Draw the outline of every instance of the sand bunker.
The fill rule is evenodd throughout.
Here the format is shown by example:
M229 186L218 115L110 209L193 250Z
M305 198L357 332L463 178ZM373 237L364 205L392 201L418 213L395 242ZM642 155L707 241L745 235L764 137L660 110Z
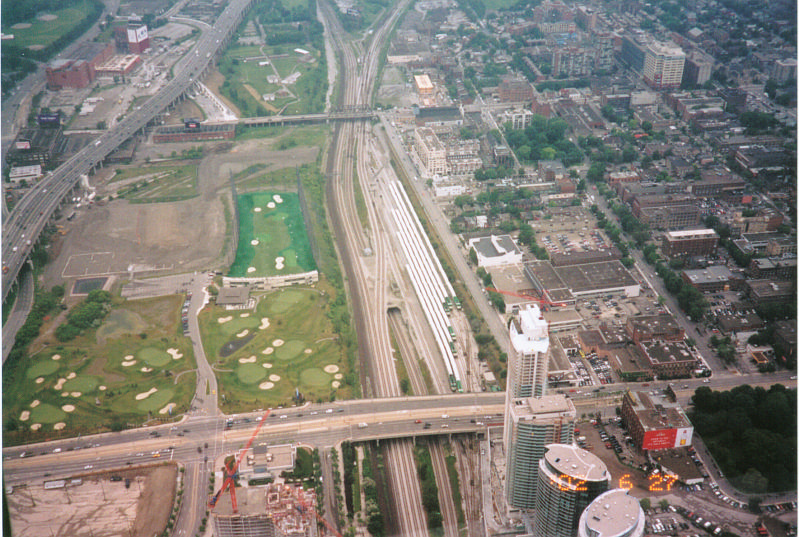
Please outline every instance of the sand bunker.
M337 388L340 387L341 384L340 381L336 380L333 380L331 384L333 388Z
M53 354L51 358L56 361L60 360L61 359L61 355L59 354Z
M140 393L135 396L136 401L137 400L141 400L145 399L154 393L158 390L154 387L152 388L146 392Z
M330 364L324 367L324 371L329 374L333 374L338 372L340 367L334 364Z
M58 391L59 389L60 391L67 379L63 378L59 378L55 386L54 385L54 390Z
M335 379L337 380L341 380L343 378L343 374L339 373L336 373L334 376Z
M40 403L40 402L38 399L31 402L30 407L33 408L37 407Z
M168 348L166 352L171 355L174 360L180 359L183 355L177 350L179 349L172 348Z
M272 347L268 347L262 351L262 354L266 355L270 355L274 352L274 348Z
M137 362L134 360L129 360L131 361L126 361L121 364L124 367L129 367L135 364Z
M24 23L17 23L10 27L16 30L26 29L31 27L31 23L26 23L22 22Z
M19 419L21 420L19 421L26 421L29 419L30 415L30 411L26 410L23 410L21 414Z
M310 354L312 353L312 349L308 348L304 350L305 355L306 354Z
M243 364L248 363L252 363L256 362L256 358L254 355L247 358L240 358L238 361Z
M270 322L268 318L267 319L266 317L261 319L261 323L258 328L260 329L258 330L263 330L269 327L270 326Z
M283 345L284 343L284 341L280 339L275 339L273 342L273 346L275 347L279 347Z
M280 270L280 269L284 268L284 264L285 258L281 256L278 256L275 261L276 267L276 269Z
M255 213L260 212L262 211L262 208L260 207L256 207L253 209Z
M63 422L59 422L55 424L54 423L53 429L56 430L61 430L65 428L66 426L67 425Z
M129 361L134 359L134 356L132 355L127 355L122 359L125 361Z
M56 15L50 14L43 14L36 17L38 18L36 19L47 22L55 20L58 18Z
M143 367L139 370L142 372L147 373L152 371L154 369L147 367Z
M70 395L75 398L77 398L81 397L82 393L83 392L75 391L74 392L70 392Z
M270 209L274 209L276 205L275 204L274 202L269 202L268 201L267 206Z
M253 239L252 241L251 239L251 245L255 246L259 245L259 241L257 239Z
M221 324L223 324L232 320L234 318L231 316L227 316L225 317L221 317L218 319L218 323Z
M76 377L76 373L72 372L70 372L66 378L68 379L72 379Z
M61 407L62 410L69 413L74 411L75 410L75 406L70 404L66 404Z
M241 313L240 316L242 318L246 318L250 316L250 313Z
M263 367L267 369L269 369L273 367L273 364L269 363L263 363L262 366Z
M254 267L248 267L247 269L247 273L252 273L256 271L257 269Z
M108 388L104 385L102 385L98 387L98 390L103 391L104 391Z
M62 392L61 395L63 397L67 397L69 396L69 392Z
M273 388L274 387L274 383L270 382L266 381L268 382L261 382L263 383L259 384L259 388L263 390L268 390Z
M248 329L244 329L244 330L236 334L236 335L238 338L242 338L248 335L249 331Z
M269 380L273 382L277 382L279 381L281 377L279 375L273 374L269 376Z
M31 431L38 431L41 427L41 423L35 423L30 426Z
M159 414L164 414L171 413L172 409L176 406L175 403L168 403L166 406L159 410Z
M277 203L282 203L283 201L282 197L280 195L276 194L274 195L273 196L273 200Z
M35 383L38 384L40 384L45 380L44 377L39 377L35 379Z

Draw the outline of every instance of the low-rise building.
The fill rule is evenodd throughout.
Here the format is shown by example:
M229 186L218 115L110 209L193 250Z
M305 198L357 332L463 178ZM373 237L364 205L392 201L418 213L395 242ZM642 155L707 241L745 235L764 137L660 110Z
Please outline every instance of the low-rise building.
M718 246L719 236L713 229L696 229L692 230L669 231L664 234L662 239L661 248L663 254L669 257L686 256L697 256L714 255Z
M790 281L778 281L767 279L761 279L757 280L746 280L744 289L745 293L749 300L758 305L770 303L781 303L795 300L796 290L794 283Z
M660 378L681 378L690 376L691 372L696 369L699 362L692 349L682 341L674 342L666 342L657 340L639 342L637 345L645 354L653 374Z
M756 258L751 260L748 270L749 275L754 279L767 279L788 280L796 277L797 265L797 257L773 257L771 258Z
M96 79L96 67L111 58L114 53L114 46L112 42L106 43L85 42L80 44L69 56L51 61L46 68L47 86L52 89L71 88L79 89L87 86Z
M492 267L512 265L520 265L522 261L522 253L509 235L503 235L499 236L491 235L492 236L471 239L468 244L469 248L475 250L478 260L478 266L483 267Z
M686 447L691 445L693 432L693 427L685 413L679 405L670 401L662 396L656 396L640 391L628 391L624 396L622 404L621 415L636 448L642 451L654 451L679 447Z
M627 331L632 341L636 343L647 341L657 340L673 342L683 341L685 334L685 330L671 314L661 314L659 315L637 316L628 318L626 325Z
M694 287L702 293L712 293L723 291L739 289L743 279L741 275L732 273L725 265L714 265L702 269L690 270L684 270L681 274L683 281Z

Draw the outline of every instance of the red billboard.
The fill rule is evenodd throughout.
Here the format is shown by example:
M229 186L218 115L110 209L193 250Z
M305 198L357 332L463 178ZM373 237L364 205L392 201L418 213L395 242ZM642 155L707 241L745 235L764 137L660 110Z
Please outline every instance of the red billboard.
M643 449L652 450L656 450L670 448L674 447L675 442L677 435L677 428L672 428L670 429L666 429L650 431L645 432L643 442Z

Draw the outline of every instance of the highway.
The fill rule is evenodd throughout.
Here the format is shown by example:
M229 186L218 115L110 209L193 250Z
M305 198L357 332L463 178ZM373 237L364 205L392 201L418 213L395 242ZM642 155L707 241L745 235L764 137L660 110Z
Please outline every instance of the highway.
M235 29L252 0L232 0L220 16L215 26L204 32L191 52L178 61L174 68L174 78L167 83L163 89L130 114L114 128L105 133L31 188L13 209L2 230L3 300L5 300L11 286L45 226L62 201L77 184L82 174L87 174L102 162L105 157L157 116L167 107L177 100L203 72Z

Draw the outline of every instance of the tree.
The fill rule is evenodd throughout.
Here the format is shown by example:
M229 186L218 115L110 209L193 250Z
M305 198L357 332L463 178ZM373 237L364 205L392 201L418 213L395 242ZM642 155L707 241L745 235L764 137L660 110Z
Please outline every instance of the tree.
M648 498L642 498L639 502L644 512L648 512L651 508L651 500Z
M473 248L469 249L468 257L471 264L476 265L478 264L478 259L476 250Z
M668 500L664 499L660 500L658 505L663 512L667 511L667 510L669 506L670 505Z

